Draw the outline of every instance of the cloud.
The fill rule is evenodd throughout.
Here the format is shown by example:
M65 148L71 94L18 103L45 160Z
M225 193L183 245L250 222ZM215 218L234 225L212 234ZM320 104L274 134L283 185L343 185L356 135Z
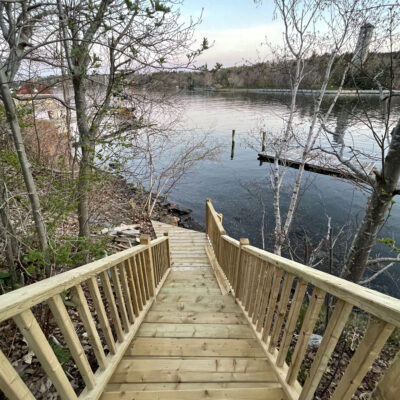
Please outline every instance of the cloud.
M204 36L214 45L198 58L198 65L207 63L209 67L214 66L216 62L220 62L225 66L241 65L247 61L258 61L263 60L271 56L270 48L266 45L267 41L275 46L280 42L282 38L281 34L282 30L278 23L271 23L271 24L240 29L212 30L198 30L195 36L197 40L201 41Z

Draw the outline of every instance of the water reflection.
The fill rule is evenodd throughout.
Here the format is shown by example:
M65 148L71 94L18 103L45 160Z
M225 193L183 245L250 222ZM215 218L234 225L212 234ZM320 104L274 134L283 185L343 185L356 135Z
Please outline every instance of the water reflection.
M261 217L264 209L266 213L265 223L266 247L271 249L271 233L274 226L271 188L269 175L271 166L267 164L259 165L257 154L261 146L261 141L254 148L253 133L262 125L267 132L280 133L283 125L282 116L286 115L289 97L282 94L271 95L243 93L206 93L187 93L180 95L184 105L185 127L189 130L196 128L209 133L210 138L219 140L226 144L216 162L203 161L188 175L182 180L170 195L170 199L194 210L193 215L198 221L204 224L204 202L207 197L212 198L215 208L224 214L224 225L230 235L237 238L246 237L256 246L261 246ZM327 216L331 217L334 231L345 225L351 229L358 224L363 215L367 194L349 182L336 178L305 171L304 182L293 230L293 237L301 237L305 231L310 240L318 240L326 234ZM365 108L370 116L377 121L382 118L382 108L378 98L346 98L339 101L333 112L329 121L332 133L331 140L340 146L350 143L363 150L374 151L375 147L369 131L360 120L363 114L361 106ZM298 104L296 120L299 129L305 129L310 119L314 104L313 96L300 96ZM399 206L395 204L391 213L392 215L380 233L380 237L392 237L399 242L400 224ZM286 173L282 194L282 211L288 206L291 187L297 171L289 169ZM380 283L387 292L397 295L400 293L390 278ZM379 246L378 251L383 255L387 249ZM323 105L325 111L329 106L330 102L326 100ZM233 146L232 137L232 129L235 129L235 141ZM396 99L396 112L398 117L399 99ZM344 247L340 251L347 251Z

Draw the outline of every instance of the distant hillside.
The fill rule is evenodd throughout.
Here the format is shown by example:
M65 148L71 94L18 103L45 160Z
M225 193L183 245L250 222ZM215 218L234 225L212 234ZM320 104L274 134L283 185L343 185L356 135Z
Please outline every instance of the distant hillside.
M135 76L135 83L140 86L157 86L176 87L189 89L198 88L262 88L267 89L290 88L290 77L294 64L290 62L270 62L226 68L219 65L212 69L203 68L199 71L193 72L159 72L148 75ZM346 89L377 89L377 85L372 78L380 72L379 79L385 86L390 87L390 65L393 61L394 89L400 89L400 52L393 54L392 61L389 53L370 53L363 69L353 76L349 76L345 84ZM324 75L329 55L316 56L306 60L304 69L306 73L301 85L300 89L319 89ZM336 61L329 84L329 88L337 88L340 84L344 69L348 61L353 57L350 52Z

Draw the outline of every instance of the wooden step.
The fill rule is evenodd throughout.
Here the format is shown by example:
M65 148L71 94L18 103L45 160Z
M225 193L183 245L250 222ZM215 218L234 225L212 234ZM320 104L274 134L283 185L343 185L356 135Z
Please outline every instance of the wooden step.
M202 303L200 302L196 303L180 302L178 303L174 302L170 303L166 302L158 302L154 303L151 309L153 311L157 311L168 312L172 313L177 311L180 312L184 311L187 312L211 312L216 313L220 312L223 313L227 312L232 313L238 313L238 306L234 303L228 303L223 301L213 302L215 303L207 302Z
M238 388L209 388L210 383L205 384L201 383L202 388L196 389L176 390L172 389L166 391L163 387L161 390L154 390L148 389L144 391L139 388L135 390L134 388L130 389L129 384L113 385L108 385L104 393L101 398L103 400L180 400L195 400L208 399L221 400L225 399L238 400L284 400L284 395L282 390L278 385L272 386L260 387Z
M222 324L179 324L157 323L148 323L146 322L141 325L137 334L137 337L162 337L179 338L184 337L188 338L192 337L201 338L254 338L253 332L248 325Z
M234 305L236 312L240 312L234 300L231 296L221 296L220 292L213 295L204 292L199 294L193 293L181 293L179 290L178 294L164 293L157 296L156 302L154 306L161 303L184 303L188 305L192 303L199 304L197 303L213 304L217 304Z
M212 288L203 287L199 288L190 288L184 287L174 288L162 287L160 291L161 296L162 295L169 294L173 295L178 293L183 295L187 294L201 296L216 296L221 295L221 291L218 287Z
M127 356L178 357L241 357L262 358L266 357L264 353L256 339L208 339L186 338L156 338L136 337L125 354Z
M220 313L202 312L167 312L149 311L144 321L147 322L170 323L178 323L185 324L189 323L194 324L194 323L211 324L231 324L246 325L247 321L242 313L226 313L218 312Z
M228 381L237 382L276 382L277 379L271 365L266 359L257 358L189 359L162 358L140 359L134 359L124 358L119 364L114 374L109 383L171 382L224 382Z
M202 267L176 267L172 266L171 270L171 274L175 272L186 272L194 274L212 274L210 275L214 276L214 274L213 270L209 264L208 266Z

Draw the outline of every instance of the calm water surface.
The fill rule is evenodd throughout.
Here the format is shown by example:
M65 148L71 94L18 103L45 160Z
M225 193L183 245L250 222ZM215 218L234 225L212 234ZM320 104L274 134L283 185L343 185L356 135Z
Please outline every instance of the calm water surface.
M194 170L183 178L170 194L169 199L193 210L193 217L200 223L205 224L205 199L210 196L217 211L222 212L224 216L224 226L230 236L237 238L246 237L256 246L262 247L261 225L263 208L265 212L266 249L271 249L271 234L274 226L272 204L272 194L269 182L270 164L266 163L260 166L257 156L258 144L254 149L250 144L254 144L254 134L262 125L267 132L279 132L282 128L289 100L288 96L259 94L194 92L182 94L181 100L184 106L184 123L188 130L193 129L209 133L210 138L219 140L223 145L216 161L204 161L199 163ZM351 183L337 178L305 171L303 180L304 184L300 202L293 228L292 238L303 238L305 232L314 243L326 235L328 215L332 220L332 227L336 233L345 224L349 235L363 215L367 194ZM331 118L332 134L329 139L337 143L343 142L356 148L373 152L377 150L368 130L360 120L362 112L359 100L353 98L342 101L336 108ZM395 204L387 223L381 232L380 237L393 237L399 244L400 222L400 207ZM299 130L306 128L312 112L313 100L310 96L299 97L299 105L296 123ZM393 267L393 275L380 281L381 289L400 297L400 274L396 273L400 267ZM285 212L289 200L290 186L297 171L288 167L282 195L282 208ZM381 106L376 98L365 99L365 103L371 115L380 118ZM236 142L234 158L231 160L231 130L236 129ZM337 257L345 251L345 246L350 242L343 233L341 244L337 250ZM388 251L382 246L377 246L377 253L382 254ZM400 114L396 104L395 116Z

